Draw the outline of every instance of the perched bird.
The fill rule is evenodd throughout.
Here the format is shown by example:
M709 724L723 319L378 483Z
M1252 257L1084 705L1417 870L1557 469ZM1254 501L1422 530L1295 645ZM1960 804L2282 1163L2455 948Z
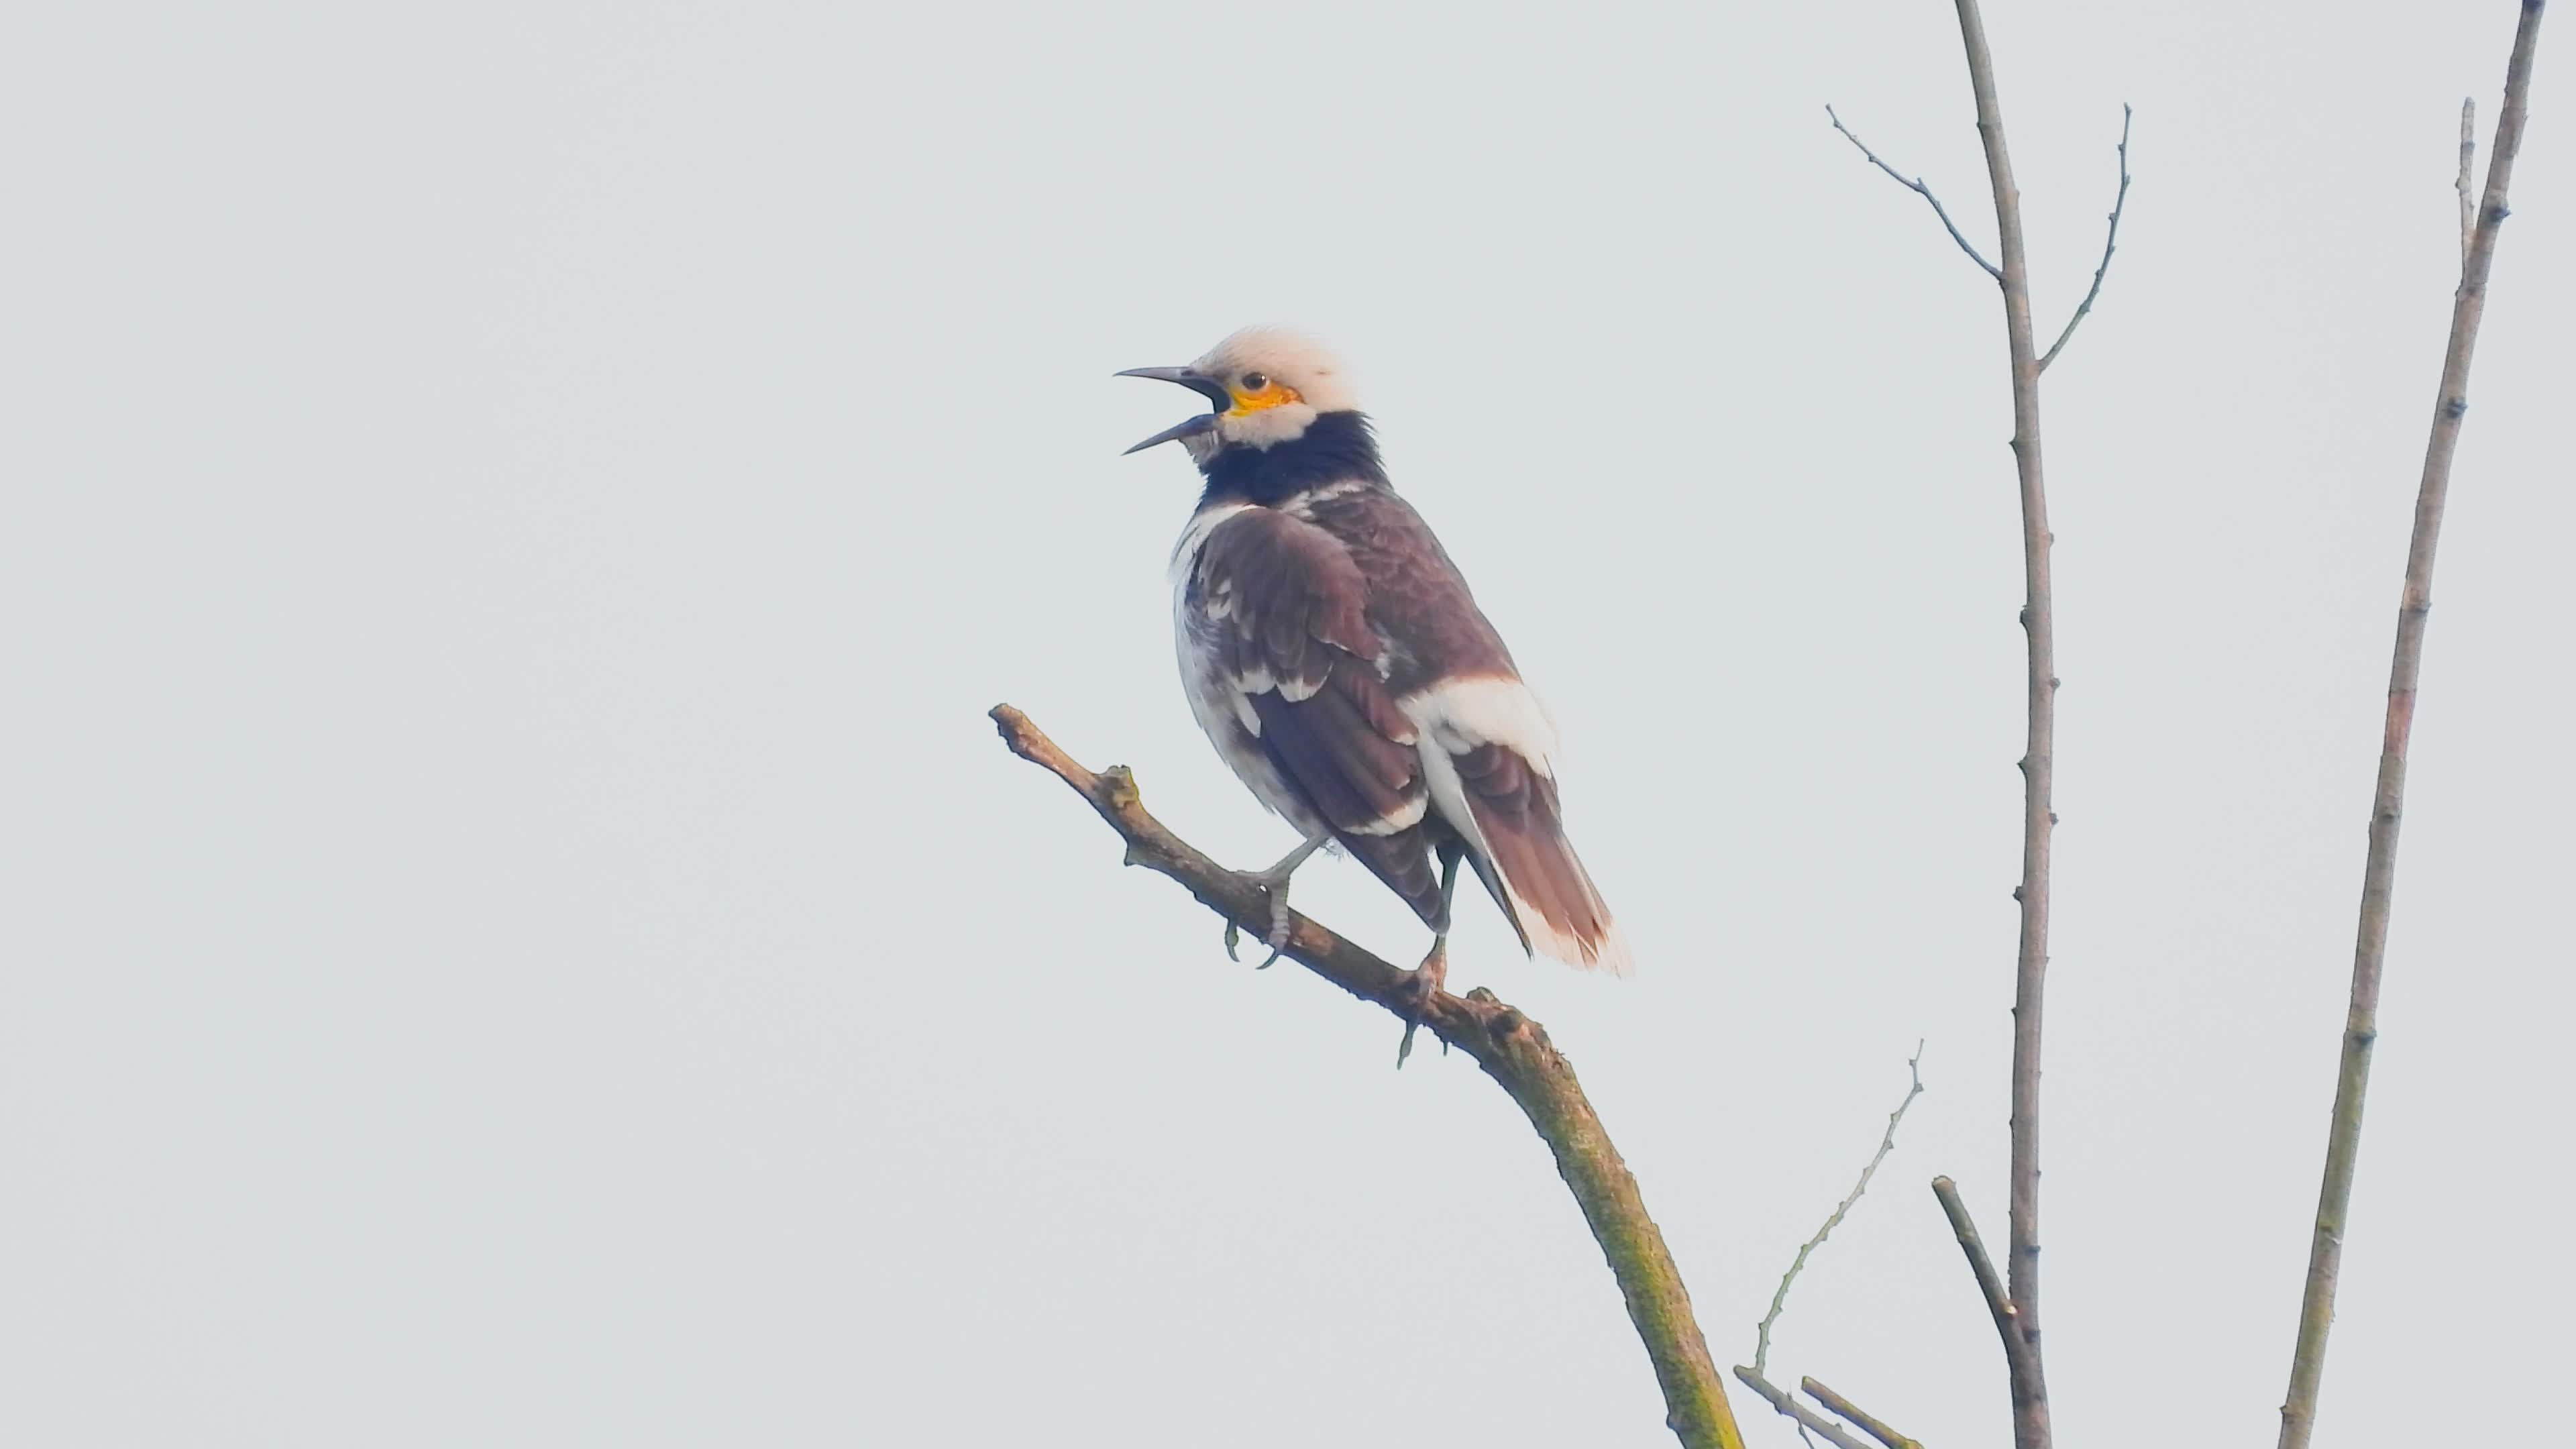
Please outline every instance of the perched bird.
M1166 380L1201 392L1213 407L1128 449L1181 441L1205 485L1171 561L1179 665L1193 712L1221 756L1259 799L1302 831L1304 843L1256 879L1270 895L1272 961L1288 939L1288 878L1317 848L1336 841L1409 905L1436 936L1413 981L1419 1002L1442 985L1458 863L1466 859L1529 949L1578 967L1628 973L1630 949L1562 830L1552 723L1429 527L1393 488L1343 366L1312 340L1280 329L1238 331L1189 366L1133 369L1118 375Z

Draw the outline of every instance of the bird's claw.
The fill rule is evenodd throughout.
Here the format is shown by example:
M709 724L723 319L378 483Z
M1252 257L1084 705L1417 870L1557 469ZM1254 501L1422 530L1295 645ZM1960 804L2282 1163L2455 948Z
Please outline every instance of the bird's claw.
M1292 933L1293 924L1288 899L1288 880L1285 872L1244 873L1244 879L1263 890L1267 899L1271 926L1262 941L1269 947L1269 955L1254 969L1266 970L1282 958ZM1229 960L1239 962L1238 946L1242 933L1237 924L1229 919L1224 932L1224 944Z
M1417 969L1410 973L1401 990L1406 998L1405 1029L1400 1042L1396 1066L1400 1070L1408 1058L1418 1031L1431 1000L1439 994L1445 981L1446 952L1445 936L1436 940L1433 948ZM1444 1037L1441 1042L1444 1054L1448 1051L1449 1042Z
M1285 879L1268 890L1271 916L1271 929L1264 942L1270 947L1270 955L1255 969L1267 969L1282 957L1291 934L1291 923Z

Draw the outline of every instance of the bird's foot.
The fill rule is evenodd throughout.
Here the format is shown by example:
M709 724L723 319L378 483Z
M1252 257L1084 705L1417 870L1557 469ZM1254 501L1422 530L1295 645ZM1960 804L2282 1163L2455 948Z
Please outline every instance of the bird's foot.
M1282 957L1291 929L1287 899L1287 883L1283 877L1274 884L1257 874L1244 874L1245 880L1264 889L1270 900L1271 926L1263 941L1270 953L1254 969L1266 970ZM1224 930L1224 946L1229 959L1239 962L1238 945L1242 933L1236 924L1229 921Z
M1326 836L1309 840L1273 867L1263 872L1238 872L1238 878L1264 891L1269 909L1269 929L1264 939L1271 952L1255 969L1267 969L1283 956L1292 926L1288 897L1290 880L1297 868L1330 837ZM1229 920L1223 937L1229 960L1241 960L1236 950L1241 931Z
M1410 975L1402 990L1407 998L1406 1023L1396 1062L1399 1071L1409 1056L1417 1031L1432 998L1439 994L1445 982L1446 960L1446 934L1436 937L1431 951ZM1448 1046L1445 1039L1442 1043L1444 1054Z

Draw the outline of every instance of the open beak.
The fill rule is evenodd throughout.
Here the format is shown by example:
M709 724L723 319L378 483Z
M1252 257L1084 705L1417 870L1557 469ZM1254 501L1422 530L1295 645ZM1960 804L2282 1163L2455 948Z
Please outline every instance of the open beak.
M1197 415L1140 442L1123 451L1131 454L1163 443L1207 432L1215 427L1218 416L1234 406L1234 400L1222 382L1184 367L1147 367L1124 370L1114 375L1125 377L1140 377L1170 382L1190 388L1209 398L1214 405L1212 412Z

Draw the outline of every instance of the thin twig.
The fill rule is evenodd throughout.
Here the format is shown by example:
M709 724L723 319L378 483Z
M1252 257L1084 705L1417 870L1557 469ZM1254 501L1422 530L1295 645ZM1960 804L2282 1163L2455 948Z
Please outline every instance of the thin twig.
M1935 195L1920 178L1908 179L1879 157L1841 121L1829 104L1826 108L1835 129L1846 136L1868 161L1900 184L1922 196L1931 206L1955 242L1989 275L2001 282L2003 273L1983 256L1961 233Z
M2474 98L2464 98L2461 114L2459 157L2455 186L2458 201L2462 263L2464 270L2469 258L2475 227L2476 211L2472 191L2472 179L2476 146L2474 132Z
M1481 988L1460 998L1440 991L1424 1002L1410 992L1411 975L1293 911L1285 955L1352 995L1424 1027L1471 1058L1510 1095L1548 1145L1612 1271L1665 1396L1668 1425L1687 1449L1743 1449L1743 1442L1667 1244L1570 1067L1541 1026ZM1012 752L1054 774L1083 798L1126 843L1125 861L1170 877L1229 923L1260 936L1271 930L1267 893L1252 878L1227 869L1172 833L1144 809L1133 776L1122 766L1095 773L1072 760L1017 709L1000 704L989 715Z
M2113 211L2109 215L2109 224L2104 253L2088 291L2055 341L2039 359L2038 366L2043 373L2067 344L2077 326L2089 313L2101 290L2107 269L2116 250L2116 237L2125 206L2125 197L2132 181L2126 164L2133 108L2123 103L2123 132L2117 147L2119 166L2119 183Z
M1804 1430L1810 1430L1842 1449L1874 1449L1869 1444L1800 1403L1790 1394L1769 1383L1749 1366L1738 1365L1733 1371L1736 1377L1769 1403L1779 1413L1792 1419Z
M2022 219L1998 101L1994 65L1976 0L1955 0L1997 219L2015 429L2013 439L2023 529L2026 598L2021 617L2027 638L2027 732L2024 758L2025 800L2012 1055L2007 1276L2013 1315L1998 1326L2006 1330L2017 1449L2050 1449L2051 1430L2040 1346L2039 1199L2041 1049L2044 988L2048 962L2055 694L2051 544L2042 461L2038 363L2033 347Z
M2456 446L2467 405L2467 383L2514 163L2524 134L2530 79L2544 0L2523 0L2480 208L2459 286L2420 483L2399 612L2372 813L2348 1013L2293 1364L2282 1414L2281 1449L2305 1449L2313 1429L2356 1166L2389 924L2410 737L2430 605L2435 555Z
M1802 1390L1837 1415L1858 1426L1889 1449L1922 1449L1920 1442L1902 1434L1863 1411L1842 1396L1812 1377L1802 1379Z
M1837 1205L1815 1234L1800 1247L1778 1286L1766 1314L1757 1327L1757 1344L1753 1367L1757 1374L1767 1373L1767 1356L1773 1325L1783 1312L1789 1291L1813 1251L1823 1243L1865 1193L1877 1169L1894 1148L1896 1131L1915 1098L1923 1091L1918 1068L1924 1045L1920 1040L1915 1053L1907 1063L1911 1080L1909 1091L1890 1116L1880 1145L1861 1173L1852 1191Z

